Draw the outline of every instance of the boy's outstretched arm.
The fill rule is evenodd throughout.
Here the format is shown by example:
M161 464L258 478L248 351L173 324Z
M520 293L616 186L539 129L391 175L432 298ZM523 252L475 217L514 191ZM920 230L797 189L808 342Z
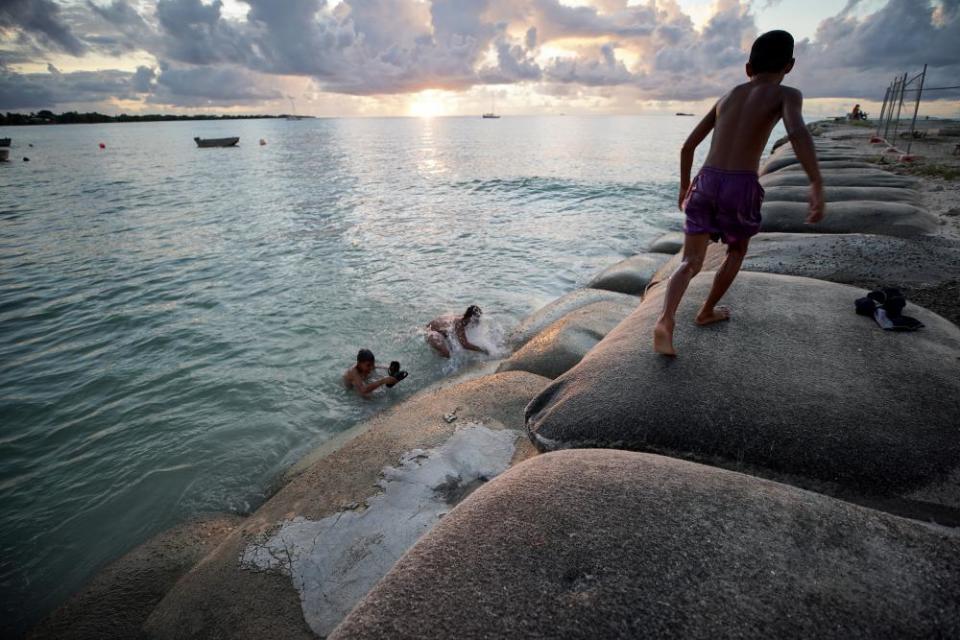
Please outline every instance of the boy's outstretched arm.
M371 393L384 384L396 384L397 380L391 376L387 376L371 383L366 383L359 375L351 374L350 381L353 389L357 391L360 396L368 400Z
M802 95L800 91L784 86L783 110L782 116L786 130L797 157L811 182L810 201L810 213L806 219L806 223L816 223L822 220L824 216L824 200L822 179L819 168L815 149L811 135L802 118Z
M690 179L695 149L704 139L715 126L716 118L716 102L711 109L704 117L687 138L681 149L681 166L680 170L681 176L678 206L682 211L683 201L690 185Z

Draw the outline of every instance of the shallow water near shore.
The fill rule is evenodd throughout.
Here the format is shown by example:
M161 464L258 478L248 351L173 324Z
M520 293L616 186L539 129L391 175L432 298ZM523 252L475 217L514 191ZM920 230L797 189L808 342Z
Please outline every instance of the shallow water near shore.
M263 501L278 475L307 451L366 417L479 358L469 353L442 362L425 347L420 327L432 317L480 304L493 341L535 308L587 282L597 270L644 249L653 237L681 226L675 210L678 150L694 119L651 117L606 117L277 120L6 128L0 135L13 137L12 162L0 167L0 363L0 629L18 634L107 563L146 538L194 514L225 511L247 513ZM397 358L412 375L390 393L364 403L344 392L338 380L360 346L372 349L384 365ZM196 149L192 136L241 136L239 149Z

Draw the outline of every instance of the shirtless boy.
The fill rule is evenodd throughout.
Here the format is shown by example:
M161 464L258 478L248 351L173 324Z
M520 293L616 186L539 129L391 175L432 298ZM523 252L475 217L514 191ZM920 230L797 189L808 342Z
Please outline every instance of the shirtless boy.
M428 333L426 337L428 343L444 358L450 358L450 346L449 341L456 339L463 349L487 353L487 350L471 343L466 334L466 329L479 323L482 313L481 309L475 305L470 305L462 317L452 316L442 316L431 321L427 326Z
M403 379L389 375L372 382L368 382L369 378L377 368L374 355L369 349L360 349L357 355L357 361L355 365L346 371L343 377L343 383L349 389L356 390L363 398L368 398L372 392L383 385L392 386Z
M700 271L710 239L721 240L728 246L725 259L715 276L712 287L695 320L701 326L729 319L730 310L717 304L736 277L746 253L750 238L760 231L760 209L764 193L757 176L759 161L773 127L782 118L797 157L810 181L810 208L806 223L817 223L824 218L823 187L812 139L802 119L802 96L799 90L781 85L785 75L794 68L793 37L785 31L771 31L760 36L753 44L746 70L749 81L734 88L719 100L689 136L682 148L679 205L686 215L682 263L669 279L662 312L654 329L654 350L662 355L676 356L673 340L676 311L690 281ZM694 151L712 129L715 133L703 167L691 183L690 178Z

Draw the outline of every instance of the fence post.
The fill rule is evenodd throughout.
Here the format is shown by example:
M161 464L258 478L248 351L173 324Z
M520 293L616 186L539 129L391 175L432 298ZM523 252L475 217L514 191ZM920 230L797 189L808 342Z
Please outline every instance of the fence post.
M884 133L883 138L888 141L889 137L889 129L892 122L892 115L896 96L899 91L900 80L900 76L897 76L894 80L891 89L890 100L888 106L886 117L886 121L884 124Z
M899 127L900 118L902 107L907 81L907 73L904 73L898 103L896 119L894 126L894 146L895 143Z
M927 64L924 64L923 70L920 77L920 82L915 103L915 107L910 130L910 136L906 152L909 155L912 145L919 105L920 104L921 96L925 80L925 76L927 68Z
M882 127L888 99L891 91L891 85L888 85L885 94L882 105L881 111L878 117L877 122L877 127L876 136L879 137L880 135L880 128Z

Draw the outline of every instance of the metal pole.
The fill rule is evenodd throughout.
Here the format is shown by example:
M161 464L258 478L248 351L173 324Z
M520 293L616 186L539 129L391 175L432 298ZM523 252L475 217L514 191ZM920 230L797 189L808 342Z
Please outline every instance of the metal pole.
M896 119L894 126L894 142L896 139L899 127L900 118L906 85L907 75L905 72L903 76L903 81L901 85L901 90L899 99L898 103Z
M915 108L911 124L910 132L910 136L906 152L909 155L912 145L918 111L924 84L927 67L925 63L920 79L920 84L917 93L915 104Z
M898 75L894 80L891 90L890 100L886 116L886 121L884 124L884 139L888 140L890 126L892 119L893 106L895 98L899 89L900 78Z
M882 107L877 121L878 123L876 134L878 138L880 134L880 129L882 125L891 88L888 84L883 101Z

